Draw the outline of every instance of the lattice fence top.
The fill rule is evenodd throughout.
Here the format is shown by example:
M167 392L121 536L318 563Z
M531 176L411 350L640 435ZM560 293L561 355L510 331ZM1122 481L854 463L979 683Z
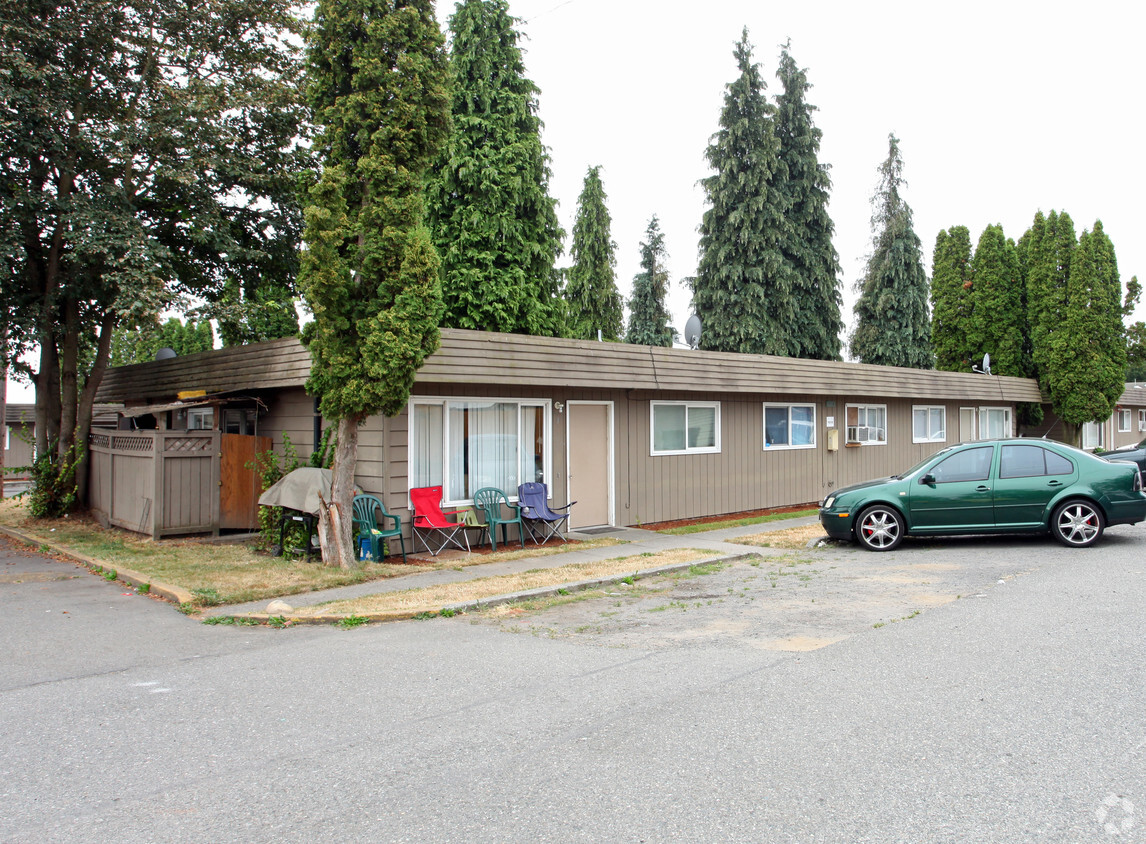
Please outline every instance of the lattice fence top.
M94 446L106 448L110 446L110 442L111 438L110 435L104 434L90 434L90 444Z
M139 436L115 435L110 438L112 449L118 451L141 452L149 452L153 450L153 439L149 436Z
M209 436L185 436L165 439L164 452L189 453L210 452L212 448L213 437Z

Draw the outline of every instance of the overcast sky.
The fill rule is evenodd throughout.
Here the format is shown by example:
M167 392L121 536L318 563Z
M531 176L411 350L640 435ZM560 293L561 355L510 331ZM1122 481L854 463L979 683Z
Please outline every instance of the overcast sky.
M586 168L600 164L617 246L617 278L626 297L639 267L639 246L651 215L658 215L670 255L673 288L669 304L679 331L688 315L688 295L680 280L695 273L704 196L697 182L709 173L703 153L718 124L726 86L738 75L732 49L746 25L771 96L778 92L779 45L790 38L793 58L808 74L817 125L823 133L820 161L832 167L831 213L842 272L846 322L852 323L853 288L870 245L870 203L892 131L900 140L916 233L922 241L928 273L937 232L954 225L968 226L974 244L987 224L1001 223L1008 237L1019 239L1038 210L1068 210L1080 232L1100 219L1115 245L1122 277L1146 277L1146 166L1143 153L1143 33L1146 29L1146 5L1140 3L880 2L636 2L632 0L510 0L511 12L522 21L527 72L541 90L539 104L552 161L552 189L565 230L570 234ZM439 20L444 28L456 4L439 1Z
M539 108L552 161L551 189L564 227L570 233L585 172L600 164L617 248L617 283L626 297L639 267L639 246L651 215L658 214L669 252L672 287L669 304L677 330L682 330L690 299L680 280L695 273L704 197L698 182L709 173L703 153L718 124L725 87L738 75L732 49L746 25L771 96L780 90L775 75L781 43L790 38L792 56L808 73L817 126L824 132L819 160L832 166L831 204L848 324L852 322L853 289L870 246L870 200L891 131L900 139L909 202L929 270L936 234L952 225L966 225L975 243L986 224L998 223L1017 241L1038 210L1067 210L1080 232L1100 218L1116 249L1122 279L1146 276L1146 158L1144 149L1142 32L1146 32L1146 3L968 2L953 4L910 2L769 2L718 0L702 4L627 0L511 0L511 12L520 19L527 72L540 89ZM9 401L33 401L32 392L10 385ZM455 3L438 2L439 23L445 28ZM1140 305L1134 318L1146 320L1146 306Z

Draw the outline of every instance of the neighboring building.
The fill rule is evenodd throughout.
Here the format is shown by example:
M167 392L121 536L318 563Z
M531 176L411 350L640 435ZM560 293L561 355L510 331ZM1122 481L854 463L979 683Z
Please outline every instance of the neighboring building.
M574 500L573 528L643 524L814 502L840 486L901 471L945 445L969 439L1014 435L1016 402L1041 401L1036 382L1029 379L895 368L860 364L710 352L444 329L440 348L419 371L408 406L394 418L370 417L360 430L356 481L363 489L382 496L388 508L409 523L409 488L442 484L447 505L464 505L481 486L499 486L514 498L518 483L536 479L548 483L555 505ZM280 448L285 433L302 456L311 449L324 422L315 416L315 402L303 389L310 367L309 353L293 338L113 369L106 372L96 400L124 402L130 415L143 405L160 406L157 427L187 429L190 410L173 403L180 391L204 391L198 403L242 396L258 399L257 428Z
M1101 422L1087 423L1082 426L1081 437L1082 447L1088 450L1110 450L1124 446L1136 444L1146 438L1146 385L1136 382L1127 384L1110 418Z
M18 480L23 481L30 478L30 468L34 459L35 435L35 406L31 404L6 404L5 409L4 458L5 480L10 481Z

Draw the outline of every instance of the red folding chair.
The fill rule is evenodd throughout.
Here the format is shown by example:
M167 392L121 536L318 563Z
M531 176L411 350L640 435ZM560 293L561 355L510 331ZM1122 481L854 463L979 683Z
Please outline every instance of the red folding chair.
M450 545L468 553L470 550L465 521L451 521L446 515L459 515L461 510L442 511L441 506L443 486L410 489L410 497L414 512L412 527L412 541L421 536L427 551L435 556ZM430 539L438 546L436 551L430 546Z

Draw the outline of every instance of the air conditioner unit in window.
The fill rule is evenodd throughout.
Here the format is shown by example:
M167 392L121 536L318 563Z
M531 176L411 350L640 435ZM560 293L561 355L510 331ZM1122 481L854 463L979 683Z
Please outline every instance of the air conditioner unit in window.
M849 426L847 430L847 438L849 442L874 442L878 441L879 437L878 433L879 429L868 426Z

